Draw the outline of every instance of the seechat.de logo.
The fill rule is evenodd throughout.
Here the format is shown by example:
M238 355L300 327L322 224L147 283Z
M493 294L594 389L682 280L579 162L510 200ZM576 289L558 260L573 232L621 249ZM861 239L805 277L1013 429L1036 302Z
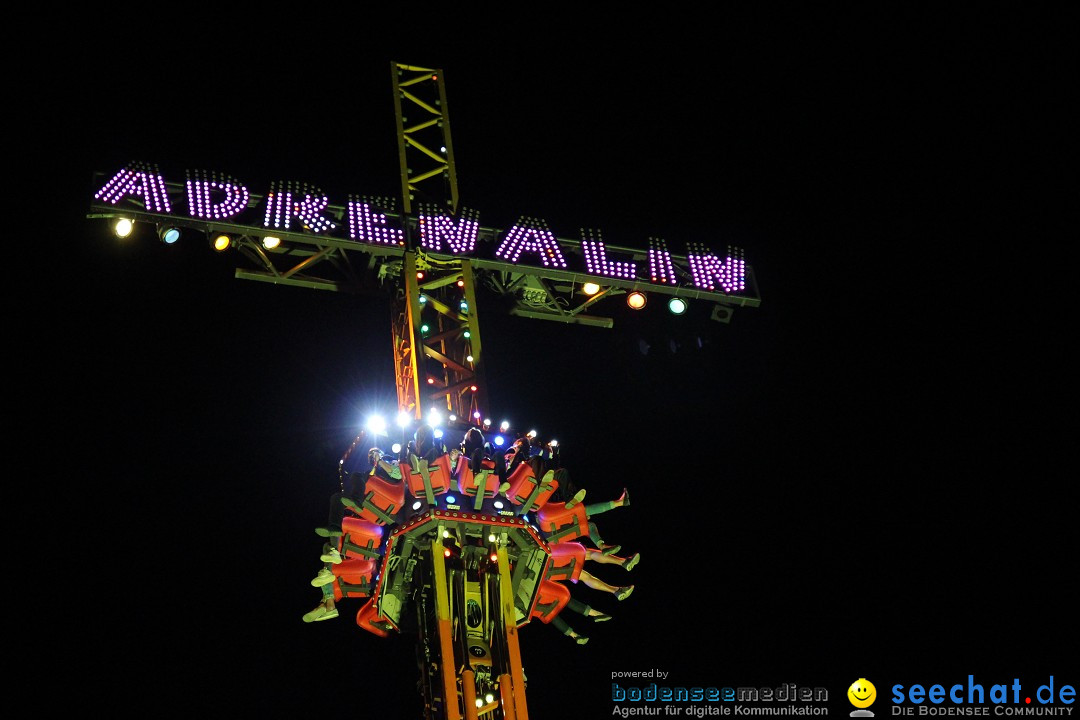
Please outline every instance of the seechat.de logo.
M892 686L892 715L947 716L1022 716L1039 715L1067 716L1072 714L1072 706L1075 701L1075 688L1050 675L1048 681L1039 685L1032 691L1033 683L1022 684L1019 678L1013 678L1011 682L987 685L976 681L975 675L967 675L967 682L897 685Z

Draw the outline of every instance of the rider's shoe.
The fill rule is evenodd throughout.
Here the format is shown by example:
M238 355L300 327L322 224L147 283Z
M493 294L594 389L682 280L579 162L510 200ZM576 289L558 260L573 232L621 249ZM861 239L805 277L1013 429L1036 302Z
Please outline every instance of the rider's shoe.
M635 553L632 557L627 560L623 565L624 569L628 571L632 570L638 563L640 559L640 553Z
M336 548L330 547L325 553L320 556L320 560L334 564L338 564L342 562L342 558L339 552Z
M324 603L323 607L325 612L318 617L315 618L315 621L319 621L326 620L338 617L338 611L334 603L333 599L328 598Z
M316 577L311 580L311 586L320 587L332 583L336 579L334 574L326 568L322 568Z
M633 592L635 585L631 585L629 586L625 586L620 588L614 593L617 599L621 601L626 599Z
M325 603L321 603L314 608L314 609L303 615L302 619L306 624L320 619L325 615L327 611Z
M583 500L586 494L586 489L581 489L568 501L566 502L565 507L567 510L572 508Z

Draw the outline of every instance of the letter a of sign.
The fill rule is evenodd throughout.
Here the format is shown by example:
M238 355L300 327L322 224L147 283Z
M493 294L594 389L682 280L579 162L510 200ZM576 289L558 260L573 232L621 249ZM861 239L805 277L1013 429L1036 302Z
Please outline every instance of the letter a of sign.
M115 205L129 195L142 198L146 210L159 213L171 213L172 209L168 198L164 179L156 167L141 163L133 163L128 167L118 172L94 195L96 199Z

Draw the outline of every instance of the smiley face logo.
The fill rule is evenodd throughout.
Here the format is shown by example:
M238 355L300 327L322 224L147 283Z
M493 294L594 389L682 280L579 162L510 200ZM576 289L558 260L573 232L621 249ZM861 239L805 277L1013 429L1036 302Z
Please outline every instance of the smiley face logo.
M874 685L864 678L860 678L849 686L847 693L848 698L854 707L862 709L871 706L876 698L876 689Z

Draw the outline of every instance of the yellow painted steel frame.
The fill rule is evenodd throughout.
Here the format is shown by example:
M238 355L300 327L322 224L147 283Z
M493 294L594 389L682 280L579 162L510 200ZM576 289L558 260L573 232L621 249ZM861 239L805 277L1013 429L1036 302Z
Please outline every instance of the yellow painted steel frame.
M444 555L440 531L432 541L431 556L434 573L433 580L436 598L440 656L440 671L442 679L443 701L446 720L462 720L457 683L457 665L452 640L449 601L449 589Z
M485 408L486 392L482 369L483 358L474 271L467 258L439 264L437 268L424 262L422 253L408 251L404 254L402 283L404 296L395 300L393 334L397 392L399 409L420 420L428 408L440 406L464 419ZM458 279L462 279L467 312L459 312L453 304L458 300L446 298L445 290ZM437 313L439 325L425 336L421 331L423 310L425 306ZM442 377L429 384L426 363L429 358L441 364L445 370ZM421 282L416 275L422 270L431 276ZM424 307L419 302L421 292L428 299ZM467 330L469 334L468 342L461 342Z
M399 158L405 214L411 215L413 193L421 182L433 178L446 178L449 185L450 198L443 201L455 213L458 206L458 196L454 158L443 73L440 69L418 67L392 62L391 66L395 112L398 135ZM419 111L424 120L406 127L407 118L403 109L403 102L409 103L406 107ZM429 169L417 172L409 164L409 150L420 160L435 165ZM433 89L439 95L435 105L419 97L421 91L429 92ZM441 143L445 150L433 150L429 145L434 143L420 136L425 132ZM428 195L438 197L444 193L431 191L425 186Z
M500 545L498 552L498 563L500 586L501 613L504 624L510 669L509 677L504 675L500 684L500 688L504 703L504 713L506 717L521 720L528 720L523 669L518 638L518 630L508 556L505 545ZM513 714L506 705L508 693L502 683L510 679Z
M420 394L420 382L418 354L415 350L419 347L419 320L420 316L419 291L416 275L416 257L414 252L405 252L403 259L403 297L395 297L392 302L392 335L395 369L395 382L399 410L411 414L418 419L422 417L425 404Z

